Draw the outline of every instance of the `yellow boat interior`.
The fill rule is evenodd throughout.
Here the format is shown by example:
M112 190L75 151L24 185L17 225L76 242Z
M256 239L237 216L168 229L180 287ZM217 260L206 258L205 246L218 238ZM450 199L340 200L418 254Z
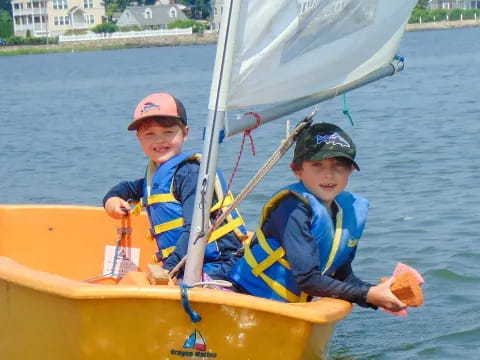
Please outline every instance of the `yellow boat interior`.
M0 324L0 360L23 359L73 360L78 359L158 359L212 358L223 359L318 359L322 357L336 323L346 317L351 311L352 305L342 300L325 298L315 302L300 304L289 304L208 288L192 288L182 297L180 287L173 285L152 285L145 274L156 248L155 242L147 239L148 221L146 215L132 216L121 221L111 219L102 208L85 206L51 205L0 205ZM103 275L116 266L127 275L124 279ZM118 249L128 252L126 265L116 263ZM202 318L194 323L185 309L185 303Z

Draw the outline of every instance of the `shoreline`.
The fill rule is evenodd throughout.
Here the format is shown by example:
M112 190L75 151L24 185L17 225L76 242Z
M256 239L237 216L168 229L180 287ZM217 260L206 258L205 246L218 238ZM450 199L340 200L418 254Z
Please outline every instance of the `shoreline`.
M445 21L435 22L430 22L418 24L407 24L406 31L416 31L437 30L444 30L462 28L476 27L480 27L480 19L475 20L470 20Z
M66 52L90 51L135 48L152 47L169 46L198 45L213 44L217 42L217 33L210 33L185 35L176 35L132 38L94 40L65 42L57 44L43 45L20 45L4 46L0 47L0 56L35 54Z
M150 47L169 46L198 45L213 44L217 42L218 34L215 32L207 33L200 34L165 36L136 38L116 39L107 39L86 41L66 42L58 44L44 45L20 45L4 46L0 47L0 56L7 56L33 54L38 54L64 52L91 51L120 49ZM472 27L480 27L480 19L476 20L448 21L423 23L421 24L407 24L406 31L416 31L443 30Z

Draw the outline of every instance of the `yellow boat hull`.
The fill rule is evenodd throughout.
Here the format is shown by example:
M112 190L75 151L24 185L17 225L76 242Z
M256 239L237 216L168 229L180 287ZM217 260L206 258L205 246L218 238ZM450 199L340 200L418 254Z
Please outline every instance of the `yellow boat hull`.
M121 285L111 281L92 283L80 281L103 274L106 245L115 245L120 222L110 219L101 208L74 206L27 206L5 205L0 208L0 359L5 360L45 360L172 359L322 359L336 322L346 317L351 312L351 304L341 300L324 298L319 301L305 304L287 304L235 293L197 287L188 291L189 304L201 317L201 321L194 323L182 307L179 287L144 284ZM139 271L144 271L156 244L143 238L148 226L145 216L132 218L131 247L140 251ZM186 340L192 337L198 341L194 344Z

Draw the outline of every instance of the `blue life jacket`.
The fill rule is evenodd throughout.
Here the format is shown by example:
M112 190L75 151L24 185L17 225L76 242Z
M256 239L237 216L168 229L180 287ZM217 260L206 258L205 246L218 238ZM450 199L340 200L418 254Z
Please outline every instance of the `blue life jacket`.
M144 184L143 197L133 212L138 215L142 207L146 209L150 222L150 236L156 240L159 251L154 256L154 261L163 261L174 251L177 242L183 230L184 221L182 204L176 199L173 193L174 189L173 183L175 173L179 165L187 161L200 161L200 154L192 152L177 155L159 166L152 162L148 163ZM216 240L233 231L242 243L247 237L247 230L238 210L234 210L228 217L225 223L218 227L211 235L205 250L205 260L215 260L221 256ZM226 186L221 173L217 171L215 187L215 194L218 202L211 207L211 214L221 207L227 208L234 199L231 193L224 196Z
M319 262L321 271L323 275L333 276L336 270L354 257L357 244L365 225L368 208L368 200L348 192L342 192L334 200L338 208L335 224L324 204L306 189L303 184L299 182L288 186L277 193L267 202L263 209L259 226L256 232L257 243L246 242L244 255L234 267L230 276L232 280L249 293L256 296L287 302L305 302L308 295L301 291L294 279L290 266L285 256L285 251L276 238L266 238L262 231L262 227L272 212L285 197L293 194L310 207L312 214L310 230L313 236L317 240L320 255Z

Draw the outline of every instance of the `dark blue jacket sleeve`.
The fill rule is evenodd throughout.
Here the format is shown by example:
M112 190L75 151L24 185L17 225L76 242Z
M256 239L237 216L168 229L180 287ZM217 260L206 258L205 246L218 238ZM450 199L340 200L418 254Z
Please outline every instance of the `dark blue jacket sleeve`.
M311 217L310 208L292 195L280 203L276 210L272 212L263 227L265 235L277 238L285 250L287 259L290 264L294 278L301 289L312 296L339 298L366 307L371 305L366 303L366 296L371 285L363 282L353 274L350 261L338 269L334 277L322 275L319 263L319 248L316 240L311 233L310 229Z
M103 199L103 206L107 200L112 197L119 197L127 201L138 201L142 198L143 194L143 189L144 179L140 179L133 181L128 181L122 182L116 185L109 190Z

